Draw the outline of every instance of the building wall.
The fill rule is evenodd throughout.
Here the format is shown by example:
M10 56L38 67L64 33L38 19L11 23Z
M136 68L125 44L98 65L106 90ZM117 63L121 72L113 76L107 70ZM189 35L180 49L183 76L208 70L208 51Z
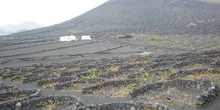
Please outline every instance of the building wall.
M81 39L84 40L91 40L91 37L88 35L84 36L82 36Z
M77 36L62 36L61 38L60 36L60 41L70 41L77 40L76 37Z

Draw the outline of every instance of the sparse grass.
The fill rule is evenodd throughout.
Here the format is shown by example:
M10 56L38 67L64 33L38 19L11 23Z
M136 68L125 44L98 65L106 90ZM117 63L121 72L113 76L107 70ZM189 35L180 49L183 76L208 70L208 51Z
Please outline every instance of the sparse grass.
M220 3L220 1L218 0L198 0L200 1L210 3Z
M206 79L211 80L219 84L220 84L220 73L213 73L207 72L209 73L194 73L185 77L188 79L194 80L197 79Z
M114 71L112 72L117 71L119 70L119 66L111 64L108 68L107 66L107 71Z
M64 88L63 91L68 92L80 92L82 88L87 87L93 85L91 83L85 82L76 82L78 83L73 83L69 86L73 88Z
M218 56L214 58L215 60L220 61L220 56Z
M83 33L82 31L76 30L69 30L69 34L77 35Z
M105 87L101 88L97 91L94 93L103 94L112 98L118 98L127 97L132 90L137 87L140 86L140 83L138 82L134 83L132 83L125 86L125 85L118 87L108 88L110 87Z
M220 75L216 75L216 76L212 78L214 82L218 83L219 85L220 83Z
M153 74L145 73L140 73L142 74L138 77L137 78L139 81L141 79L149 83L151 83L159 80L159 77L157 75Z
M141 85L141 83L131 83L133 84L129 84L128 87L128 88L132 89L137 87Z
M148 107L148 106L143 109L145 110L156 110L152 107Z
M15 93L13 94L8 97L4 98L0 98L0 102L3 101L12 100L16 100L20 98L28 98L28 95L26 94L19 94Z
M144 78L147 82L148 81L150 77L149 73L145 73Z
M162 91L159 93L152 92L152 93L147 95L147 98L153 102L155 103L158 102L167 104L171 106L176 106L183 107L185 105L194 107L195 105L195 96L194 98L192 94L186 92L182 92L177 89L178 88L172 87L170 87L166 90Z
M59 77L61 73L67 70L69 68L65 67L60 67L62 68L56 68L58 69L54 70L50 73L51 75L51 77Z
M36 105L40 107L45 107L45 110L52 110L56 108L60 103L61 102L50 100L46 101L43 101L37 104Z
M168 71L159 71L155 73L150 74L148 73L143 73L141 77L138 78L142 78L146 81L151 83L152 82L158 82L165 81L169 79L169 74L176 71L176 69L172 69Z
M87 72L93 72L98 70L95 68L86 68Z
M169 71L172 73L176 73L177 71L177 69L175 68L171 68Z
M46 89L46 88L50 88L54 87L54 83L47 83L49 84L45 84L41 86Z
M136 60L132 61L132 64L135 64L133 65L138 64L146 64L150 63L150 61L146 59L142 60Z
M122 38L126 35L117 35L113 38L120 39L118 38Z
M167 71L163 71L165 72L160 72L160 77L161 75L160 80L163 81L170 79L169 78L169 72Z
M212 23L218 21L218 19L211 19L207 21L210 22Z
M196 69L200 68L203 68L205 66L201 63L194 62L190 64L182 67L180 68L185 69L198 68Z
M151 35L150 37L150 41L160 42L164 40L162 37L163 36L157 35Z
M57 70L61 72L67 70L67 67L62 67Z
M197 23L204 23L204 21L197 21Z
M69 70L76 71L80 70L80 67L73 67Z
M86 83L75 83L71 84L72 87L81 88L85 86L82 86Z
M133 36L129 35L117 35L113 38L117 39L124 38L131 38Z
M98 73L94 71L88 75L81 75L80 78L85 79L92 79L97 78L98 74Z
M90 80L88 79L82 79L86 81L84 82L76 82L71 84L71 87L73 87L77 89L81 89L85 87L94 85L99 84L103 81L98 81L91 83L90 83L86 80Z
M122 73L122 74L118 75L114 75L108 79L112 80L110 81L119 80L123 80L127 79L127 75Z
M51 77L54 76L55 77L59 77L61 72L57 71L54 71L50 73Z
M112 96L110 97L114 98L118 98L127 97L129 94L129 90L125 88L122 88L118 90L112 92Z
M11 81L15 83L22 83L25 77L22 75L17 75L19 76L15 76L11 78Z
M140 53L140 55L149 55L153 53L150 52L142 52L144 53Z

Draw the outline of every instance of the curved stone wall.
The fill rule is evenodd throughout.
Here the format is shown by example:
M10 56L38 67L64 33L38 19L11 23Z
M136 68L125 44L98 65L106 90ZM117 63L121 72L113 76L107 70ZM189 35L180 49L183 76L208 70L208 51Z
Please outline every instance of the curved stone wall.
M50 104L57 104L57 106L66 104L66 105L70 106L68 105L82 105L82 101L78 97L65 95L56 95L52 96L45 96L37 97L29 99L25 99L11 100L3 102L0 103L0 108L4 110L17 110L15 109L20 110L29 110L35 108L33 109L44 107Z
M77 107L75 106L69 107L64 110L174 110L174 109L166 105L158 103L152 104L154 103L148 102L149 103L143 102L136 102L130 101L132 102L117 102L111 103L97 104L93 104L82 106Z
M176 80L172 80L164 82L158 82L144 85L140 87L133 90L130 94L131 97L133 98L138 96L139 95L146 93L151 90L155 90L159 88L165 89L166 88L170 86L180 87L185 88L191 88L199 90L203 90L205 92L203 93L202 93L196 97L196 105L199 107L203 106L208 103L209 103L215 99L219 94L220 91L218 85L215 84L215 83L208 80L201 79L199 80L188 80L178 79Z

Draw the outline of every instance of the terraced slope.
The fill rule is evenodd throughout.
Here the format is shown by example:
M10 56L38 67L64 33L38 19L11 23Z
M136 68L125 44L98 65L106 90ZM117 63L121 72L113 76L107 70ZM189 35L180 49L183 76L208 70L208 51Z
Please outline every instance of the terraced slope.
M213 35L219 35L220 15L220 4L213 2L205 2L201 0L109 0L109 1L98 7L82 15L68 21L53 26L40 29L23 33L12 35L19 37L25 36L32 37L53 37L59 35L69 34L84 33L98 35L102 35L123 34L137 33L142 34L182 34Z
M215 110L220 109L219 103L220 99L219 95L220 91L219 87L220 81L220 33L220 5L212 0L109 0L108 2L78 17L60 24L49 27L9 36L5 39L0 40L0 79L0 108L13 110L16 109L51 109L58 110L62 109L71 110L100 110L98 109L111 110L171 110L175 109L180 110L184 109L197 110ZM58 40L60 35L73 34L83 34L90 34L94 35L92 40L88 41L60 42Z
M7 93L0 91L0 107L4 107L4 105L12 106L20 102L26 105L20 107L33 107L38 108L48 103L48 105L52 104L56 107L60 106L79 110L93 109L98 110L99 107L107 108L110 106L115 109L121 109L130 110L131 108L143 110L149 109L150 110L172 110L172 108L178 109L188 109L192 110L197 109L201 110L205 107L206 109L215 110L220 107L218 105L219 100L218 96L220 91L218 86L220 83L219 67L220 61L220 53L218 49L214 51L208 51L196 53L189 53L174 55L144 56L118 57L107 59L106 58L97 60L89 59L91 60L82 60L65 63L60 63L45 65L34 65L23 67L13 67L1 69L0 72L4 83L9 84L10 80L13 84L20 85L19 90L16 90L15 86L1 85L3 89L9 89ZM42 88L42 94L29 98L24 101L19 101L23 98L20 94L26 94L28 98L37 90L30 90L30 92L21 89L27 88L27 86L21 86L22 85L27 85L30 87ZM17 91L24 91L12 97L10 95L6 96L2 94L10 94L11 90L14 95ZM73 96L58 96L63 93L75 95ZM66 103L71 103L73 106L62 105ZM52 93L60 94L59 95L49 96ZM117 102L118 99L123 100L123 102ZM76 102L80 102L80 105L76 105ZM31 104L37 106L26 106ZM83 98L82 102L79 98ZM89 94L92 94L93 98Z

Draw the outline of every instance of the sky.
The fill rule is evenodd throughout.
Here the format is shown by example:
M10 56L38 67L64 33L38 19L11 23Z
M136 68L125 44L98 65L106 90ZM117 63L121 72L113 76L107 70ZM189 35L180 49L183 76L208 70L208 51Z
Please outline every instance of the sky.
M33 21L43 26L47 26L63 22L73 18L94 8L109 0L1 0L0 3L0 27L3 26L10 24L14 24L16 25L29 21Z

